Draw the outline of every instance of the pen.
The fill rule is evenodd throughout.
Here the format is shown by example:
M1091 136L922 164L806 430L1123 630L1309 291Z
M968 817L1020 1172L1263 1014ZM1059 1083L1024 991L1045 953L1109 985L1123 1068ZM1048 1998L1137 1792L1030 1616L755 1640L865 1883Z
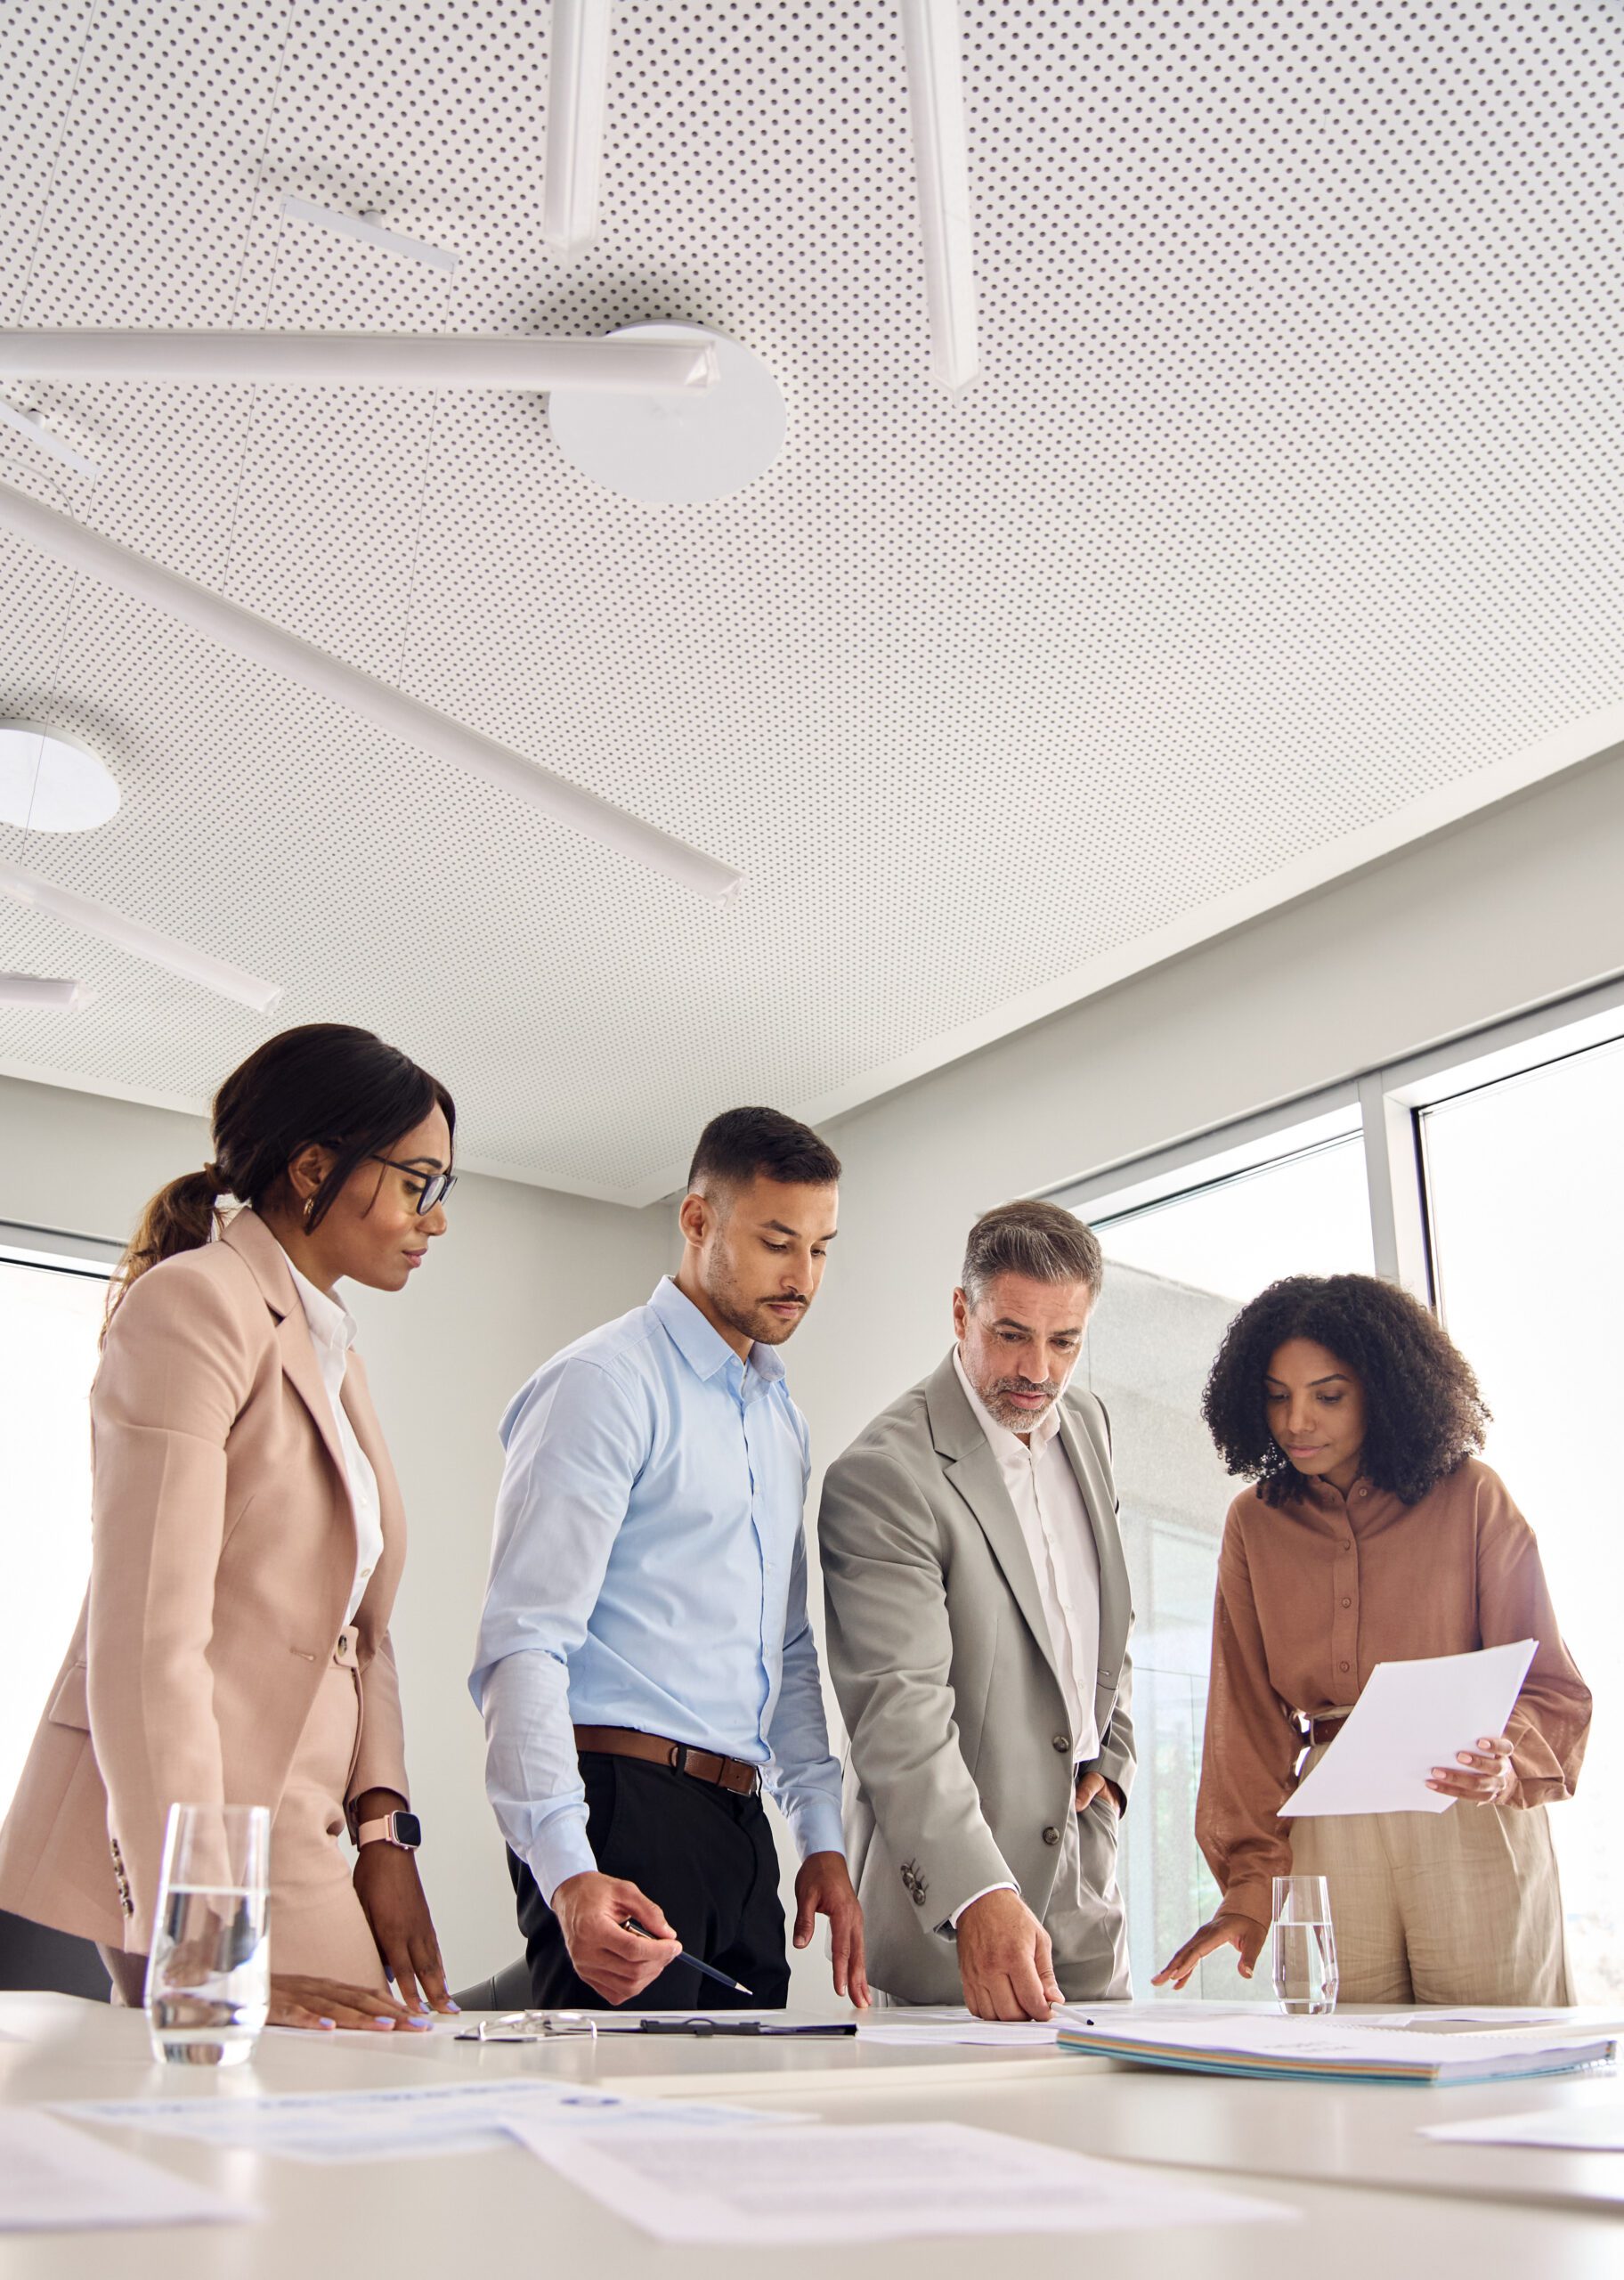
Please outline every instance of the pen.
M686 1963L703 1976L727 1989L744 1995L753 2000L753 1991L686 1952L673 1960ZM633 1918L621 1918L621 1927L645 1939L652 1939L655 1936Z

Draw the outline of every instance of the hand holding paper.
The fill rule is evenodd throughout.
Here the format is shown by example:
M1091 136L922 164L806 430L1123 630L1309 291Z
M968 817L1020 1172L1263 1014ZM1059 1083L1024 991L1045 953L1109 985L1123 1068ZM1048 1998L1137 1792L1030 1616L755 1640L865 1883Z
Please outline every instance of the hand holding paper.
M1396 1812L1445 1812L1455 1800L1429 1786L1435 1766L1456 1766L1459 1751L1474 1749L1481 1738L1502 1736L1536 1649L1536 1641L1524 1641L1472 1653L1378 1665L1327 1753L1280 1808L1281 1817L1350 1815Z

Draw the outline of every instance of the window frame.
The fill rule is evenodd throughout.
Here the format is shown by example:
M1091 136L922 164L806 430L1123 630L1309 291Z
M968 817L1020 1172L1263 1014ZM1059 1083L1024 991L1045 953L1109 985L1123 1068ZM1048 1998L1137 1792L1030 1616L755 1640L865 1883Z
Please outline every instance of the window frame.
M1361 1136L1376 1271L1435 1308L1438 1294L1423 1138L1423 1113L1446 1101L1624 1038L1624 975L1465 1031L1444 1042L1186 1136L1158 1149L1112 1161L1041 1193L1096 1225L1288 1158L1336 1136L1335 1124ZM1323 1139L1303 1140L1303 1128L1323 1132Z

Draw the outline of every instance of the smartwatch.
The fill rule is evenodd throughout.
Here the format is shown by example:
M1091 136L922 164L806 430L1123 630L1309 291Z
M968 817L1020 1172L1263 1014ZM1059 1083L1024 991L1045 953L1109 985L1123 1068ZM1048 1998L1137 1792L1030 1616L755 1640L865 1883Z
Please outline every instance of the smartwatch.
M357 1832L357 1848L372 1842L384 1842L402 1850L415 1851L420 1847L422 1839L420 1820L410 1811L396 1810L382 1817L360 1823Z

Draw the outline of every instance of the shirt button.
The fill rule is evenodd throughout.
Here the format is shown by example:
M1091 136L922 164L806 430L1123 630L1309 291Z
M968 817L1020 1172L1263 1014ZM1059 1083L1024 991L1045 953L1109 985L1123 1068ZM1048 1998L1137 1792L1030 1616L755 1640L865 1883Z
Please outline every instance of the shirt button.
M1341 1548L1344 1551L1349 1551L1353 1548L1351 1540L1344 1541Z
M1344 1596L1341 1600L1341 1605L1345 1608L1351 1607L1352 1603L1351 1597Z
M1052 1747L1057 1754L1065 1754L1070 1749L1070 1737L1064 1733L1056 1733L1052 1738Z
M1042 1833L1043 1844L1052 1847L1058 1845L1060 1840L1059 1829L1052 1825L1044 1828Z
M1344 1660L1339 1663L1338 1667L1341 1672L1346 1673L1350 1668L1350 1665L1348 1661Z

